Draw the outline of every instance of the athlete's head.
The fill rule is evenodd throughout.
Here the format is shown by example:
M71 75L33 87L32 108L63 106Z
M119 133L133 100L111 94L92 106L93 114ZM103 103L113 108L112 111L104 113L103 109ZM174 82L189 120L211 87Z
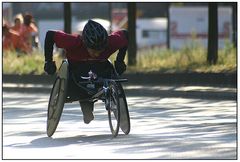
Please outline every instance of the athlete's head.
M96 51L102 51L106 48L108 40L108 34L105 28L100 24L92 20L88 20L87 24L84 27L82 35L83 36L83 40L88 49Z

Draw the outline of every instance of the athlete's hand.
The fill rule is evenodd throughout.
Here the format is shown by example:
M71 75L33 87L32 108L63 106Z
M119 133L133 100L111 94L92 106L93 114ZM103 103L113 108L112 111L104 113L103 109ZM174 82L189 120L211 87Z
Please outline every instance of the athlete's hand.
M116 70L119 75L120 75L124 72L126 71L126 63L125 65L124 61L117 61L117 59L114 63L115 67Z
M47 61L46 63L45 61L44 70L47 74L51 75L55 74L56 70L56 66L55 61Z

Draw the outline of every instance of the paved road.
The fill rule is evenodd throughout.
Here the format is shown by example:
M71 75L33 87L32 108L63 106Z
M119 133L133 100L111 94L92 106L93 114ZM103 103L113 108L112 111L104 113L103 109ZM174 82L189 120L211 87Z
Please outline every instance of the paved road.
M130 95L127 99L129 104L129 108L131 119L131 131L129 135L125 135L121 132L117 138L112 138L108 124L107 115L101 102L96 103L95 112L95 120L88 125L84 124L82 120L82 115L78 103L65 104L62 118L55 134L50 138L46 136L46 116L48 99L49 95L46 93L25 93L9 92L3 91L3 159L237 159L237 145L236 138L237 134L236 127L236 100L222 99L206 99L201 97L197 98L197 93L194 97L166 96L162 95L156 96L149 96Z

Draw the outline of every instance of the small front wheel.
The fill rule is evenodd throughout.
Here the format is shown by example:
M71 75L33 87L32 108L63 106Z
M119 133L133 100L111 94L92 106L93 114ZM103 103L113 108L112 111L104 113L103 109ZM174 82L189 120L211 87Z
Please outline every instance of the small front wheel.
M120 125L120 105L118 93L117 85L115 81L111 81L109 84L109 94L107 98L106 99L108 103L107 109L108 111L108 116L110 129L112 133L112 134L115 138L118 134Z

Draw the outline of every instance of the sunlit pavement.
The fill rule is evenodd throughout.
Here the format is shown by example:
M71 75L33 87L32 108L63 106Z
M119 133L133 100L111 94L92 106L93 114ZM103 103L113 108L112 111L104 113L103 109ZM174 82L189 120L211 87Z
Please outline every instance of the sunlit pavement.
M203 96L213 91L217 91L220 89L195 87L185 87L185 91L192 91L196 91L193 96L180 94L176 95L164 95L164 93L158 93L160 87L148 87L149 94L140 96L142 87L134 87L125 87L127 92L127 97L131 119L131 130L129 135L125 135L121 132L117 138L112 138L108 123L107 113L100 101L95 104L95 120L88 125L84 124L82 120L82 114L78 102L65 105L62 117L55 133L51 138L47 137L46 132L46 117L49 94L45 93L20 93L3 91L3 159L237 159L237 127L236 113L237 105L235 99L224 98L208 98ZM236 93L235 89L222 89L218 95L223 96L228 93ZM174 87L173 93L179 91L184 91L181 87ZM162 92L173 90L173 87L165 87ZM136 88L136 91L129 91L126 89L132 89ZM201 91L207 91L207 93L201 93Z

